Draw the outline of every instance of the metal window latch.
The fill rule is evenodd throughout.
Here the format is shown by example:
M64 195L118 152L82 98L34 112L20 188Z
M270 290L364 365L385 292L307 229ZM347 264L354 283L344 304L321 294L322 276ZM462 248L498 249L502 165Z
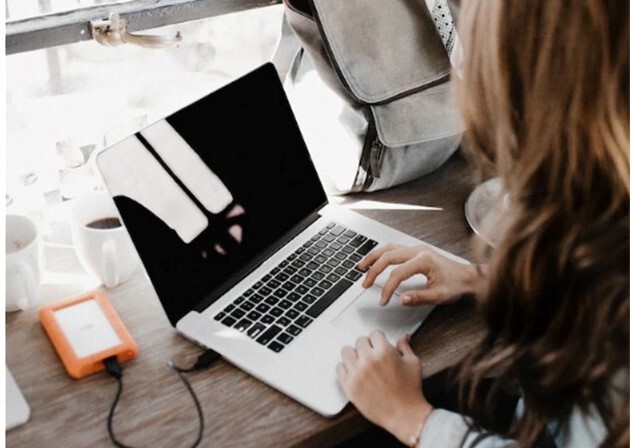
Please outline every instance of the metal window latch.
M145 35L131 34L126 31L126 21L120 17L118 13L111 13L108 19L90 21L90 29L93 39L102 45L110 47L114 47L128 43L148 48L156 49L172 47L182 41L182 37L179 31L173 36Z

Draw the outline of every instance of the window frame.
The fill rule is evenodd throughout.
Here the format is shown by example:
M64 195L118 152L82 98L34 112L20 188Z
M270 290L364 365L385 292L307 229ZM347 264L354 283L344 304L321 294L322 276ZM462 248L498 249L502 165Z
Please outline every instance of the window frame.
M282 0L134 0L129 2L95 6L6 22L5 50L8 55L91 40L90 22L107 19L111 13L118 13L126 22L128 32L134 32L252 9L279 4Z

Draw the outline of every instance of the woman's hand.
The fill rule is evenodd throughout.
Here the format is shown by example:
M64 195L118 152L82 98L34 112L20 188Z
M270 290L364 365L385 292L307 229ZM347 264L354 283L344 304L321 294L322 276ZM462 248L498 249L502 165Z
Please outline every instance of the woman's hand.
M408 336L402 337L395 347L390 344L382 332L375 330L367 337L362 337L357 340L355 348L348 346L344 347L341 352L342 360L337 367L338 379L347 397L367 419L390 432L404 444L409 445L414 443L423 424L433 408L423 396L421 385L421 361L410 348Z
M359 270L368 270L362 286L369 289L374 283L376 278L390 265L399 265L392 272L382 291L380 305L386 305L401 282L416 274L424 274L427 278L426 288L422 290L407 291L400 296L400 304L412 306L424 304L442 304L454 302L464 295L474 293L479 285L480 277L476 265L467 265L453 261L437 253L426 246L408 247L400 245L390 244L371 251L358 265Z

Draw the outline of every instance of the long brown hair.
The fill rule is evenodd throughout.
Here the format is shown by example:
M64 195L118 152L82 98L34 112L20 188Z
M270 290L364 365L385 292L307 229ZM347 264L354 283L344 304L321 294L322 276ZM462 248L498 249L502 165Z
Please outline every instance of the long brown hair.
M543 434L549 421L566 424L573 409L598 413L608 430L603 446L629 446L629 272L630 136L629 107L629 2L625 0L463 0L459 26L465 54L457 90L464 121L468 128L467 147L476 160L499 175L510 199L511 219L495 250L491 251L484 289L479 295L479 305L488 326L487 337L461 367L463 401L474 408L483 377L494 375L495 386L506 380L517 380L525 403L524 415L510 430L521 446L533 446ZM626 383L618 390L613 377L622 373Z

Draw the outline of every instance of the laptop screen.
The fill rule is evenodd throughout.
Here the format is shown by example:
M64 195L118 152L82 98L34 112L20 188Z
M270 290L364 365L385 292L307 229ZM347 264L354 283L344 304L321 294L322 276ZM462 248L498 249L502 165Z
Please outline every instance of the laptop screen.
M97 164L170 321L173 325L200 302L216 295L232 280L237 281L247 266L287 232L323 206L327 200L273 64L268 63L237 80L105 150L99 155Z

